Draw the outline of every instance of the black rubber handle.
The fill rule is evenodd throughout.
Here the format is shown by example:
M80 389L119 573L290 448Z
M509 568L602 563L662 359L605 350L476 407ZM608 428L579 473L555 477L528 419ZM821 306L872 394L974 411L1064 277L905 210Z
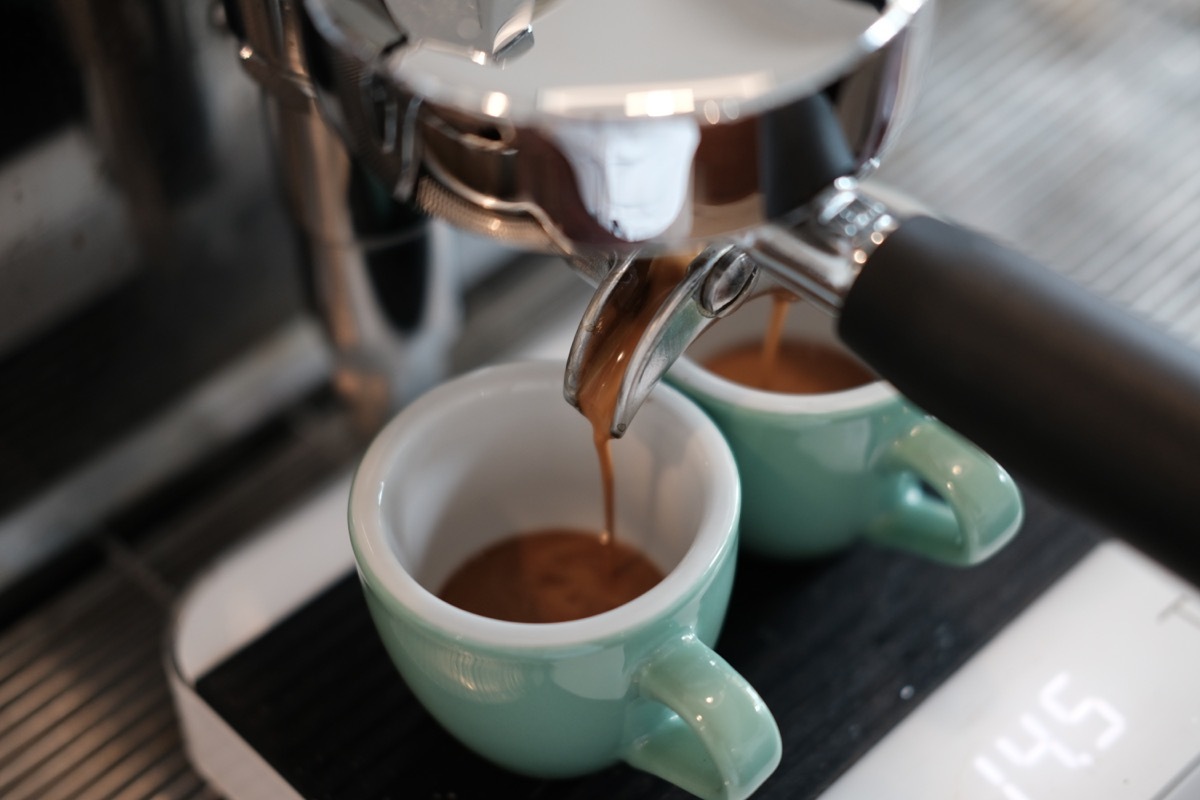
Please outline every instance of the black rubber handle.
M984 448L1003 465L1113 529L1121 537L1195 583L1200 584L1200 355L1178 340L1110 304L1033 261L980 235L927 217L910 218L875 251L847 295L838 325L843 341L914 402Z

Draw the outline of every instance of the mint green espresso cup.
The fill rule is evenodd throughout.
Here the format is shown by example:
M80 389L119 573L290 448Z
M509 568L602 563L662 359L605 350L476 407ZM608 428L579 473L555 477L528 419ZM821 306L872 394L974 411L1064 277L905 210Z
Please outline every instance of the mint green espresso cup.
M760 296L708 330L669 371L667 379L702 406L726 436L738 462L743 494L741 534L747 550L774 557L816 557L835 552L861 537L943 563L968 566L988 558L1015 535L1024 515L1018 488L1005 470L981 450L907 401L891 385L881 380L831 393L785 394L752 389L720 377L699 366L709 357L735 345L763 341L773 300ZM836 339L832 317L801 301L790 309L783 338L821 343L853 356Z
M538 362L491 367L438 386L402 411L369 446L353 481L349 511L350 535L366 599L382 642L413 693L446 730L481 756L516 772L547 778L579 776L623 760L704 798L747 798L780 762L781 746L777 724L755 690L712 649L726 612L736 561L739 490L735 462L722 436L699 408L668 386L655 390L626 436L612 446L616 472L617 536L651 558L666 575L657 586L621 607L592 617L552 624L513 623L472 614L442 601L435 594L458 564L507 535L549 528L602 529L601 479L589 424L562 399L563 365Z

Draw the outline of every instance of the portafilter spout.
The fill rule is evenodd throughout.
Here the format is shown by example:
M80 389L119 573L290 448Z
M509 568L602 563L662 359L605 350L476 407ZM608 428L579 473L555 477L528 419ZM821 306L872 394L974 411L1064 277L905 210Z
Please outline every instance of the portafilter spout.
M617 350L611 338L636 334L637 342L628 349L608 431L614 439L623 436L639 407L671 365L703 331L756 293L758 269L745 255L732 246L709 247L689 262L678 279L671 275L672 288L649 315L644 329L632 330L621 324L640 312L633 305L652 301L655 293L646 291L655 278L653 272L666 266L653 259L626 257L608 271L588 306L574 338L568 359L563 392L568 402L583 410L581 398L589 364Z
M691 262L684 277L651 317L639 343L630 352L614 408L610 429L612 437L621 437L651 390L693 341L717 320L730 314L751 298L769 293L785 293L799 297L837 315L864 262L899 224L899 218L883 203L860 192L854 179L840 178L799 216L800 223L767 225L742 238L738 244L707 248ZM581 376L611 320L637 291L637 284L647 282L655 259L627 257L608 272L586 310L569 354L564 396L578 407ZM590 267L576 265L585 275Z
M926 0L782 0L747 4L715 0L561 0L521 3L474 0L303 0L313 25L313 72L326 114L395 193L472 230L561 252L605 293L622 277L611 270L662 253L707 253L686 272L685 285L666 300L637 369L627 380L624 422L690 333L720 317L697 293L721 262L761 272L835 312L841 338L899 390L986 449L1009 468L1118 528L1137 546L1200 582L1200 464L1200 354L989 239L925 216L902 220L859 192L855 182L871 170L904 117L932 3Z

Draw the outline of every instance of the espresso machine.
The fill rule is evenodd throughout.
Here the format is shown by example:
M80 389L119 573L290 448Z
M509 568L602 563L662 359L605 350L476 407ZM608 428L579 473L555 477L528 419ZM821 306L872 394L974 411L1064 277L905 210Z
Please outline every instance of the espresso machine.
M1195 476L1200 445L1200 362L1188 347L1064 282L1031 260L985 237L925 215L907 221L858 186L875 169L905 118L926 40L931 3L831 2L768 6L737 14L722 3L591 8L588 4L540 5L533 0L478 2L315 0L300 6L241 5L242 59L286 115L302 108L305 118L276 124L289 172L304 176L297 207L329 197L319 178L327 145L316 139L335 130L393 194L459 226L519 245L555 251L599 289L579 329L568 364L564 394L576 404L580 377L617 284L639 280L635 258L665 252L700 252L633 352L610 427L619 437L650 390L694 338L767 284L776 284L837 314L841 339L905 394L1038 483L1130 532L1141 547L1194 579L1200 576L1200 542L1178 534L1200 515Z
M202 4L62 0L53 7L19 2L5 13L7 107L0 192L5 318L0 344L11 425L3 452L9 492L0 526L6 576L1 795L315 797L646 794L666 791L620 769L566 786L525 780L472 760L418 713L373 643L339 538L327 536L344 515L344 474L368 434L409 397L452 372L496 357L500 339L519 343L544 319L554 336L500 353L563 358L568 400L596 317L637 256L668 251L701 254L640 349L613 426L616 435L686 343L757 293L783 286L837 315L844 339L902 391L1010 465L1029 498L1030 518L1011 550L965 574L862 548L827 563L747 565L721 651L763 690L785 733L785 762L762 796L880 797L891 776L944 747L948 756L911 782L917 797L1111 796L1132 782L1143 797L1184 798L1197 788L1193 670L1200 604L1193 589L1109 537L1127 540L1195 581L1198 276L1195 14L1187 3L1162 0L1143 6L1032 0L1001 9L919 1L765 5L327 0ZM932 218L904 219L874 184L898 186L940 214L1016 244L1010 249Z

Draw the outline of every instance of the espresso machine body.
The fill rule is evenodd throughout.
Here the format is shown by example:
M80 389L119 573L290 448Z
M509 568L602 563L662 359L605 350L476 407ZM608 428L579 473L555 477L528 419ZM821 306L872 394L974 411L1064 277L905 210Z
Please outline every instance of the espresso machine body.
M5 387L0 426L0 545L6 554L0 585L13 585L95 529L103 519L232 441L328 379L351 409L361 436L370 434L402 401L445 375L460 316L457 274L435 253L457 246L443 231L431 232L424 215L390 196L305 109L269 103L239 65L236 40L221 4L132 0L114 4L66 0L58 3L17 2L0 11L2 81L0 123L0 382ZM244 370L246 391L226 408L202 400L205 385ZM312 159L299 179L294 166L304 145ZM481 251L474 261L496 263L498 255Z
M509 334L534 327L534 306L579 320L595 284L635 254L685 247L710 252L709 310L776 286L797 262L816 262L786 283L836 314L920 333L919 319L887 317L915 304L938 319L934 276L886 287L882 306L846 304L845 288L885 264L877 247L861 271L844 257L871 247L846 236L844 223L864 211L889 240L905 220L873 194L873 175L951 216L1003 237L1168 328L1194 350L1200 335L1196 28L1193 0L1023 0L1014 4L928 3L827 3L864 22L850 42L882 20L908 20L867 48L849 47L811 91L816 100L726 106L719 95L643 86L631 109L694 157L661 159L654 172L627 168L655 150L605 123L551 133L477 87L467 96L383 68L405 60L398 19L384 2L14 1L0 8L0 634L0 796L214 799L223 783L264 770L268 797L319 796L322 787L360 785L362 795L612 796L654 790L619 769L566 786L524 779L471 758L417 712L377 647L351 566L341 553L345 475L384 410L467 362L448 352L480 329L496 353L495 321ZM861 547L816 564L743 563L721 653L752 675L785 727L788 755L764 797L885 795L916 762L988 799L1128 792L1125 754L1182 752L1194 727L1161 728L1167 706L1192 720L1197 593L1043 493L1030 460L1013 469L1027 501L1027 522L1010 549L964 573ZM237 646L217 656L199 711L255 753L238 763L183 736L167 682L178 677L182 607L204 582ZM409 24L467 69L536 57L557 14L575 0L508 4L471 28L424 17ZM439 265L444 227L429 216L529 251L553 251L537 274L571 293L518 290L489 305ZM1115 451L1135 468L1154 461L1144 443L1163 418L1140 401L1173 392L1127 352L1098 362L1105 372L1135 375L1119 408L1094 410L1102 430L1082 459L1093 478ZM1056 380L1088 390L1092 379L1065 368L1009 374L977 404L1005 439L1012 399L1033 398L1048 412L1023 431L1049 435L1088 398L1051 398ZM1031 714L1077 755L1122 718L1131 723L1099 759L1087 791L1036 791L1069 771L1052 753L1020 763ZM1093 327L1069 337L1064 323L1012 340L1004 332L955 340L990 369L1068 339L1082 349ZM958 764L946 744L907 736L924 711L995 728L950 727L950 737L982 743ZM1176 778L1140 788L1169 800L1195 793L1197 747L1183 756ZM962 268L957 271L1018 316L1032 296ZM964 408L963 387L942 385L920 402L951 420ZM671 189L666 203L621 195L632 175ZM917 373L934 366L930 345L897 336ZM1089 478L1081 505L1139 495L1132 484L1098 492ZM271 567L238 584L246 553L265 553ZM912 87L927 43L932 51L914 115ZM1052 715L1085 699L1089 710L1071 725ZM646 52L663 37L649 28L627 33ZM764 83L749 73L725 87L753 95ZM1185 544L1195 521L1159 526ZM962 331L992 311L968 305ZM282 740L292 760L269 755Z
M1194 477L1200 448L1200 357L1173 338L1057 278L1048 268L982 235L921 214L908 219L859 189L905 117L917 65L929 44L927 24L934 5L917 0L763 4L735 11L725 3L538 4L532 0L447 4L424 0L307 0L309 88L332 123L397 196L463 226L523 245L542 244L600 287L577 335L565 378L565 396L573 403L614 283L633 278L629 260L666 251L696 253L689 278L662 304L626 370L609 429L620 437L646 395L689 342L771 283L834 312L842 340L906 395L1016 470L1097 518L1128 531L1129 539L1164 562L1200 580L1200 538L1174 535L1200 515ZM1031 383L1065 400L1048 408L1039 395L1013 389Z
M39 112L8 134L12 212L4 268L12 311L3 331L10 349L69 310L139 274L141 284L218 269L264 282L302 264L300 283L270 294L278 318L316 308L333 351L334 382L366 432L375 429L403 399L441 376L456 317L451 279L429 265L425 212L503 243L558 253L586 279L599 284L631 256L719 244L739 256L707 259L691 330L662 321L672 352L647 341L612 425L618 436L644 396L689 340L752 294L779 283L840 315L843 337L904 392L1012 465L1118 525L1175 524L1194 512L1188 465L1195 450L1197 370L1191 353L1070 292L1021 257L927 223L910 225L858 189L856 182L875 170L912 105L913 85L930 36L931 3L907 2L772 6L732 18L720 3L693 9L636 4L599 13L585 5L500 2L458 6L364 0L213 4L202 11L135 2L115 13L65 1L51 10L16 6L28 29L56 46L36 49L59 89L41 94L22 88ZM1077 395L1090 410L1035 428L1042 409L1013 407L1005 387L1026 380L1053 387L1061 369L1027 370L1024 356L1067 319L1074 336L1039 363L1084 363L1086 376L1060 385L1105 387ZM1135 400L1142 405L1128 436L1105 440L1077 421L1113 417ZM1151 537L1143 544L1165 560L1194 561L1190 541L1162 546ZM570 400L588 342L581 339L571 357L566 393ZM909 312L930 296L945 316ZM611 43L624 31L623 56L614 68ZM1150 468L1124 468L1151 446ZM889 269L863 269L878 248ZM1114 358L1139 368L1116 374L1106 366ZM1137 388L1148 381L1163 388L1149 399ZM80 189L68 193L51 162ZM1037 430L1027 444L1007 431ZM944 330L966 331L948 348ZM965 252L981 263L960 269Z
M2 583L8 588L97 525L98 521L197 454L190 435L131 460L87 490L84 473L211 376L297 320L304 306L295 267L297 247L273 184L272 159L259 120L257 96L230 64L228 37L215 29L203 4L148 2L68 2L17 2L0 9L0 104L0 411L0 545L5 553Z

